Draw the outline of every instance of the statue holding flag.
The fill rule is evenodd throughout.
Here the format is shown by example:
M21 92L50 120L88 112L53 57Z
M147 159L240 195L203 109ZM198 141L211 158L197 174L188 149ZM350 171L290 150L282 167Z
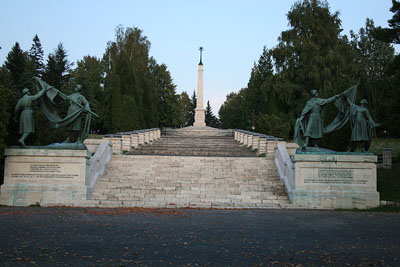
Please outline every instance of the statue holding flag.
M14 119L17 121L19 117L19 133L23 136L17 141L25 147L25 140L30 134L35 132L35 125L33 115L33 111L31 107L33 101L41 97L49 88L44 88L35 95L29 95L29 89L25 87L22 91L23 96L19 99L15 108L15 115ZM18 115L19 112L19 116Z
M303 110L301 115L297 120L295 125L294 138L295 142L305 151L308 147L313 145L313 141L316 139L322 138L322 135L328 133L338 130L344 126L350 119L351 121L352 128L356 129L361 128L357 126L353 127L357 121L357 110L362 110L357 108L358 106L354 104L356 96L356 92L357 86L355 85L340 94L327 99L323 99L317 98L318 96L315 90L311 91L312 98L307 103ZM326 126L323 125L323 106L332 101L338 109L338 113L332 122ZM371 135L363 132L366 131L366 127L361 127L363 130L356 130L357 136L362 135L362 136L367 135L369 140ZM352 136L351 141L360 141ZM371 123L375 128L376 124ZM365 108L361 111L365 113ZM366 152L364 148L362 152ZM362 140L367 139L363 137ZM366 116L371 120L370 117Z
M75 93L72 94L66 97L65 99L70 101L70 105L68 109L67 117L79 111L83 107L86 112L90 111L89 103L86 99L80 92L82 88L82 85L77 85L75 89ZM80 113L73 122L72 122L67 126L68 136L64 143L70 143L71 133L73 132L77 132L77 142L81 142L88 134L83 130L82 125L82 121L83 113ZM88 124L88 129L89 131L90 122L85 121L85 125ZM92 115L89 113L86 115L86 119Z
M85 140L89 133L92 114L97 117L99 116L91 111L89 103L86 99L80 92L82 88L82 85L77 85L74 93L68 96L35 76L37 91L41 93L38 99L40 107L45 116L48 120L52 128L57 128L66 127L69 132L67 140L63 143L69 143L71 138L71 133L75 132L78 134L76 143L80 144ZM62 119L58 114L59 107L54 101L56 97L59 97L70 102L69 108L66 116Z

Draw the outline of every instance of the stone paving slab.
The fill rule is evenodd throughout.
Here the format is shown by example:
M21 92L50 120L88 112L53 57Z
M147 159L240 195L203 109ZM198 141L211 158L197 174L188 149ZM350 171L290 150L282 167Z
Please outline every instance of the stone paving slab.
M16 208L2 207L0 211L0 262L2 266L36 265L43 266L179 266L267 266L275 264L281 266L310 266L365 266L369 265L400 266L400 214L360 212L348 212L305 210L226 210L148 209L133 208L129 209L71 208Z

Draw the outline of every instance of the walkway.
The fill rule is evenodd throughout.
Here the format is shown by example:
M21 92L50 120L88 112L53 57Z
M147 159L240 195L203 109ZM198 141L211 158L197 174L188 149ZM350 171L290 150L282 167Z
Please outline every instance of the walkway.
M359 265L377 264L395 266L400 264L400 214L298 210L150 210L137 208L127 209L41 208L8 208L0 208L0 261L3 266L14 266L18 263L25 265L32 263L42 266L68 265L73 266L103 265L110 266L163 266L167 265L180 266L184 265L193 266L197 264L209 266L246 266L278 264L311 264L320 266L352 264Z

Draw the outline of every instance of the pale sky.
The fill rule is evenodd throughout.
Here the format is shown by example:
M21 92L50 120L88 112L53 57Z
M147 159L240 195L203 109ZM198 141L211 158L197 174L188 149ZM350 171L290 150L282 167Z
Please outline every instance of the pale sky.
M177 92L187 91L190 96L197 86L197 65L199 61L199 47L203 45L204 83L204 105L209 99L215 116L228 93L238 91L247 85L254 62L258 60L264 45L271 49L277 45L277 39L281 32L288 29L288 23L286 15L295 1L291 0L206 0L199 1L191 0L85 0L34 0L1 0L0 7L0 64L4 63L5 59L15 42L19 42L23 50L30 50L34 35L38 33L47 60L47 55L54 50L60 41L65 45L70 63L80 60L86 55L102 57L108 41L114 41L115 27L120 24L124 27L139 27L151 43L150 55L160 64L165 62L177 87ZM342 22L343 33L348 35L350 30L356 31L365 26L366 17L373 19L376 26L388 27L387 22L393 15L389 10L392 5L392 0L329 0L331 12L339 11Z

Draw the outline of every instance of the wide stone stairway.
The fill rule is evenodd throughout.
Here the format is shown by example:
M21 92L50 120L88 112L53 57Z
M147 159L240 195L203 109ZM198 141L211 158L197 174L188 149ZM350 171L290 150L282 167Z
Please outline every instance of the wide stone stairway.
M257 157L254 152L237 144L233 139L232 132L205 127L198 128L189 127L183 129L166 131L160 140L133 150L127 155L114 155L105 174L97 183L91 195L91 200L102 206L176 207L229 208L271 208L290 207L289 200L284 187L278 176L274 162L264 157Z
M167 129L164 136L160 139L131 151L129 154L134 155L163 155L186 156L204 156L227 157L256 157L256 153L249 149L239 145L233 138L233 135L231 131L214 129L209 127L205 127L200 130L193 127L187 127L189 128L177 129Z

